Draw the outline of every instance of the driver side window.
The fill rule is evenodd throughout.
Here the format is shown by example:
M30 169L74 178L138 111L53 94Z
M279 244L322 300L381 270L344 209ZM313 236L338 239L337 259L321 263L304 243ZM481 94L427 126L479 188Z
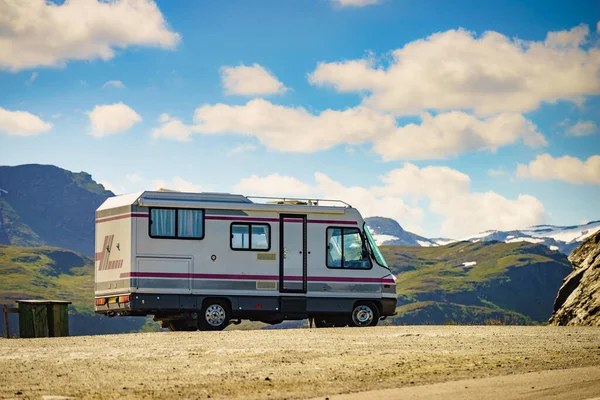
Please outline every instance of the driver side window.
M333 268L356 269L370 269L372 266L364 241L359 229L355 228L335 228L331 227L327 229L327 268Z

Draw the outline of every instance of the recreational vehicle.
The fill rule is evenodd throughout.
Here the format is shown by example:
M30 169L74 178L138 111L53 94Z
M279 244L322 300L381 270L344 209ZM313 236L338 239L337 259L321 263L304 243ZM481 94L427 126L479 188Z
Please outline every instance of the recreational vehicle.
M210 193L187 193L168 191L147 191L108 198L96 211L95 298L95 312L111 316L150 316L171 330L221 330L230 324L246 319L274 324L287 320L313 319L317 327L352 326L375 326L378 321L394 314L396 305L395 279L358 211L344 202L327 200L257 198L234 194Z

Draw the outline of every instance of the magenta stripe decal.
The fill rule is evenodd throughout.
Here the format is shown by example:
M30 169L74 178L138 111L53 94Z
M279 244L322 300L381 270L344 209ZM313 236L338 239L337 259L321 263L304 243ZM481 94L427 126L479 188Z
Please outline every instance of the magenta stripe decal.
M208 220L235 221L244 222L272 222L276 223L280 222L278 218L252 217L224 216L216 216L208 215L204 218ZM148 218L148 213L144 213L136 212L138 213L133 213L101 218L96 219L96 223L100 223L127 218ZM325 220L308 219L306 223L317 224L351 225L357 225L356 221ZM296 223L301 223L302 219L285 218L285 222Z
M121 278L137 277L138 278L168 278L191 279L204 279L227 280L272 280L279 281L279 275L260 275L238 274L211 274L189 273L152 272L131 272L119 274ZM393 279L388 278L334 277L311 276L306 279L311 282L348 282L371 283L394 283ZM302 276L289 276L284 279L286 281L302 281Z
M146 213L127 213L129 214L124 214L115 216L100 218L96 219L96 223L108 222L110 221L128 218L133 217L144 218L148 218L148 214Z
M265 222L279 222L279 219L275 218L264 218L248 217L244 217L216 216L208 216L208 215L204 218L207 220L217 220L234 221L238 221Z

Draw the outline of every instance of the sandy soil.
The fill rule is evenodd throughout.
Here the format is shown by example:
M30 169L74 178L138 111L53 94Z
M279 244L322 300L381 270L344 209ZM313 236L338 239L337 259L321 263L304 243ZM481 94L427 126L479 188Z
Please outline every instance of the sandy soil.
M437 383L468 380L481 388L481 378L512 375L523 382L529 381L520 374L542 371L570 369L573 376L587 375L571 369L587 367L600 368L600 329L565 327L514 327L417 326L413 327L393 327L206 332L176 332L38 339L0 339L0 398L42 398L46 396L70 396L80 398L171 398L178 396L201 398L293 398L328 397L332 395L390 388L402 388L422 392ZM599 380L589 379L587 385L600 396ZM546 373L547 381L559 381Z

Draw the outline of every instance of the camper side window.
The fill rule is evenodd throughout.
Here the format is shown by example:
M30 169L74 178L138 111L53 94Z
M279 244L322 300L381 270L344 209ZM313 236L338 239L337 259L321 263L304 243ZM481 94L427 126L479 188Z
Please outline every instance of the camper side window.
M231 226L231 239L230 246L232 250L266 251L270 250L270 224L232 223Z
M200 209L178 209L156 208L150 208L149 234L151 238L194 239L203 239L204 235L204 211Z
M176 237L175 233L176 221L176 209L150 209L150 237L172 238Z
M370 269L372 265L361 234L359 229L355 228L335 228L331 227L327 229L327 268L334 268L357 269Z

